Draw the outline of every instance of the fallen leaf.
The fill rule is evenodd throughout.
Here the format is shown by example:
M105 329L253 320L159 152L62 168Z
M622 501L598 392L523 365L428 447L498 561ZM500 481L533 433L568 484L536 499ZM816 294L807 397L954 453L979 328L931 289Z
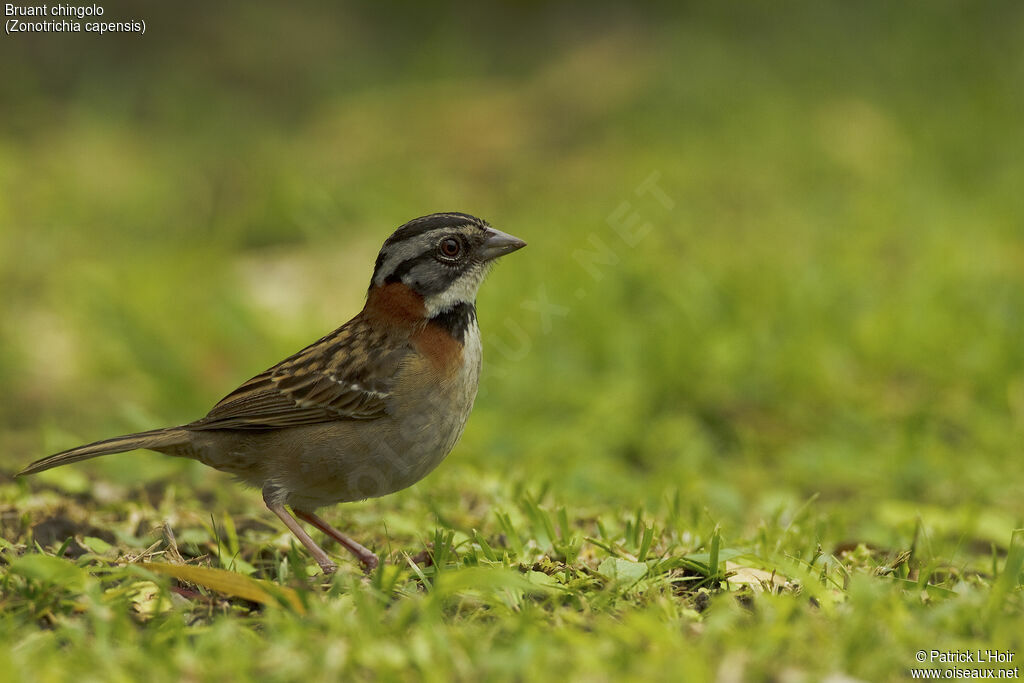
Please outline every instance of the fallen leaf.
M215 591L261 604L278 606L282 604L281 598L295 610L301 614L305 614L305 608L295 590L265 581L251 578L227 570L186 565L174 565L159 563L139 563L139 566L151 571L171 576L180 580L188 581Z

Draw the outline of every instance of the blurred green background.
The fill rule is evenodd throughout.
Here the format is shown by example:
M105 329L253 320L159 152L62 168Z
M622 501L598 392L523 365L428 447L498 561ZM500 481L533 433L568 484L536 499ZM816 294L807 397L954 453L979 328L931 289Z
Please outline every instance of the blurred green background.
M478 300L488 368L474 415L452 459L407 496L441 496L457 481L546 488L580 507L631 508L673 495L716 518L733 536L751 533L763 519L819 493L823 540L907 544L917 514L963 515L958 532L1004 544L1024 518L1021 465L1024 430L1024 47L1024 7L1018 2L606 4L519 3L368 6L257 1L240 4L107 2L105 19L144 17L145 36L6 35L0 42L0 385L0 466L10 472L44 454L88 440L195 419L237 384L345 321L359 309L378 246L404 220L441 209L471 212L530 242L493 273ZM186 481L231 505L260 503L199 466L141 454L101 460L76 469L126 488L154 481Z

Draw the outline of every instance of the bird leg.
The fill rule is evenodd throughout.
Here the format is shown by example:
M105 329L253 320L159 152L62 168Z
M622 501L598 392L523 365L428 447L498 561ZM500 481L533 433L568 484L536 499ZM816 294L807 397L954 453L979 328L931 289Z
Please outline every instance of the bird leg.
M273 504L267 501L267 506L301 542L317 562L324 574L333 574L338 566L329 558L327 554L308 534L288 512L282 503Z
M357 557L367 570L373 570L379 563L377 556L359 543L349 538L333 527L324 520L314 513L293 509L296 516L309 523L335 540Z

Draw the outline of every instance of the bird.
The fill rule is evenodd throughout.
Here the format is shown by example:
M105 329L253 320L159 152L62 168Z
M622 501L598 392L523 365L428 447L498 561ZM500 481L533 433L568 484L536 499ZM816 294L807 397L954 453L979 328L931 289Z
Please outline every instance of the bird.
M143 449L199 461L261 490L265 504L298 539L326 575L338 567L297 521L307 522L351 552L368 572L379 566L377 555L330 525L315 512L325 506L383 496L411 486L436 468L453 448L463 432L476 397L482 362L482 345L476 310L476 293L496 260L527 245L524 241L466 213L444 211L409 220L386 239L379 251L363 309L345 324L249 380L223 398L204 417L184 425L119 436L84 445L37 460L18 473L23 476L99 456Z

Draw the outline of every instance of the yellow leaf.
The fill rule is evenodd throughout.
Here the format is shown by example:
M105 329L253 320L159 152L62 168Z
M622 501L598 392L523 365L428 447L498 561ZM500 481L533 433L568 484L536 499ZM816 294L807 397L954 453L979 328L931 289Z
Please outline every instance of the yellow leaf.
M297 592L292 589L261 580L253 579L237 573L221 569L183 565L174 565L159 563L139 563L139 566L151 571L171 576L175 578L197 584L221 593L266 605L281 605L281 597L297 612L304 615L305 609Z
M740 565L732 562L726 562L726 569L729 574L728 581L732 585L748 586L753 589L761 591L769 590L775 591L784 586L787 581L786 577L780 575L775 572L770 572L758 568Z
M151 581L137 581L126 587L126 592L136 612L143 615L152 615L165 612L172 609L173 605L157 584Z

